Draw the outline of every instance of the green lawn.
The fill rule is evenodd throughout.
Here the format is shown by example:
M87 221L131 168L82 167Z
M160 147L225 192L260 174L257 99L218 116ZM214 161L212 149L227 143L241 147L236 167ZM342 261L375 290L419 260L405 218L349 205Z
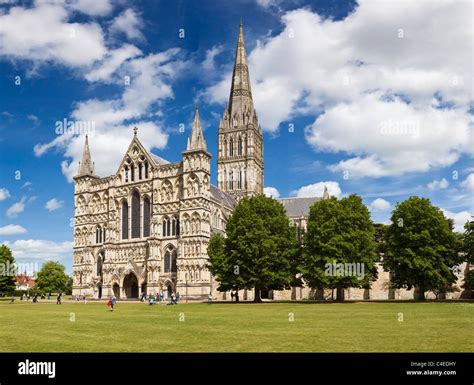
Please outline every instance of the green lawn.
M54 303L25 303L17 300L12 306L6 301L0 301L0 352L68 351L73 352L91 351L198 352L273 352L296 351L329 352L337 351L358 352L385 352L474 351L474 303L372 303L319 304L291 303L238 304L182 304L174 306L166 306L119 302L115 311L111 313L104 303L66 302L59 306ZM403 322L398 320L403 315Z

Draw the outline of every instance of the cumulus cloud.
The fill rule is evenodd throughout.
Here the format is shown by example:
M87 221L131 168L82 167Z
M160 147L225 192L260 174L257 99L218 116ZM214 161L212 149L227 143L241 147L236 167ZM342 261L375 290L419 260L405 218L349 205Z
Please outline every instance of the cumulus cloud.
M461 181L461 187L465 188L465 189L470 191L474 191L474 173L470 173L467 177L462 183Z
M0 235L6 236L11 235L22 234L27 233L27 230L23 227L19 225L10 224L0 228Z
M160 124L151 117L152 111L156 114L156 107L158 103L174 96L171 83L187 64L179 59L180 49L170 49L163 52L133 58L123 63L113 76L121 79L125 76L129 76L131 80L129 85L125 86L121 97L114 99L89 99L76 104L70 116L77 121L87 121L94 122L95 130L91 133L89 143L97 174L103 176L115 173L122 157L131 141L134 126L139 127L139 137L143 144L150 150L154 148L161 149L167 145L168 135L163 130ZM49 150L55 147L62 149L66 158L61 165L63 172L70 182L77 172L79 160L81 160L85 137L76 135L61 135L48 143L36 144L34 153L39 157Z
M442 180L434 180L431 182L427 184L427 186L430 190L434 190L445 189L449 186L449 182L444 178L440 179Z
M60 208L63 207L64 202L62 201L60 201L55 198L52 199L48 201L47 202L45 206L46 209L51 212Z
M464 224L468 221L474 220L473 219L473 214L467 211L463 211L455 213L444 209L442 209L443 212L446 217L454 220L454 228L456 232L464 232Z
M112 10L113 6L110 0L73 0L66 5L72 9L91 16L105 16L109 14Z
M7 209L6 215L10 218L14 218L24 211L26 203L26 197L23 197L21 200L15 203Z
M26 240L17 240L13 242L4 242L11 249L16 261L27 260L31 261L60 260L72 257L73 247L73 242L59 242L59 243L47 240L39 240L30 239Z
M285 27L279 35L263 38L249 55L250 74L253 81L253 94L261 125L268 132L276 132L280 123L302 115L318 115L317 119L306 129L306 139L315 150L337 153L350 156L329 168L335 172L348 171L352 177L380 177L427 171L433 168L450 166L464 154L472 154L474 150L467 145L472 134L469 124L470 82L471 23L469 3L455 1L418 3L414 2L360 0L356 9L341 22L323 18L307 9L300 9L285 13L281 20ZM228 97L230 73L226 73L221 81L207 89L208 100L224 104ZM428 20L433 22L420 24L419 20Z
M291 193L292 196L301 197L323 197L325 187L327 187L330 196L339 197L341 194L341 190L339 186L338 182L329 181L327 182L320 182L304 186L296 190Z
M102 58L107 51L102 30L98 24L92 22L86 23L73 23L68 21L69 14L62 4L57 4L37 1L36 6L29 8L15 6L0 14L0 55L10 58L32 61L39 63L54 62L73 67L87 66Z
M280 197L280 194L277 188L273 187L265 187L264 190L264 194L269 197L278 198Z
M138 48L130 44L126 44L121 47L117 49L112 50L107 53L105 58L100 62L91 70L85 75L86 79L91 82L100 81L106 82L112 80L112 76L120 67L124 62L141 54L141 52Z
M110 31L115 34L119 33L123 33L130 39L142 40L144 37L140 30L140 28L143 24L140 17L133 9L128 9L114 19L110 27Z
M0 188L0 201L2 201L10 197L10 193L9 193L8 189L4 188Z
M381 198L378 198L371 202L370 207L372 210L381 211L385 211L389 210L391 206L389 202Z
M207 71L214 71L215 69L215 57L220 54L223 50L223 48L220 44L219 46L214 46L210 49L207 50L206 53L205 59L202 64L203 69Z

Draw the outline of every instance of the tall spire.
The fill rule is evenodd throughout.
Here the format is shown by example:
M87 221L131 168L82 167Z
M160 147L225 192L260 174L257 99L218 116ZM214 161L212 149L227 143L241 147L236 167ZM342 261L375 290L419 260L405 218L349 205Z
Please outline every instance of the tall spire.
M326 185L325 184L324 189L323 198L321 199L329 199L330 197L328 190Z
M247 62L247 57L244 42L243 25L241 20L239 28L238 40L236 50L231 88L229 102L229 109L230 117L233 117L235 113L243 113L245 108L253 106L249 72Z
M202 128L199 116L199 112L197 102L196 104L195 111L195 115L193 124L192 131L190 138L189 137L186 150L202 150L207 151L206 143L203 135Z
M91 157L88 140L88 136L86 135L84 148L83 152L82 161L80 162L78 176L95 175L94 170L94 166Z

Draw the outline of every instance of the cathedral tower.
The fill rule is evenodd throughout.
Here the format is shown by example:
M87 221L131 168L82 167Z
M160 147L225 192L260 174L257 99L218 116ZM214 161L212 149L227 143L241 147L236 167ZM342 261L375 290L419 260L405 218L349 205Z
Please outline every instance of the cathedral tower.
M264 175L263 148L263 140L261 128L258 122L257 115L253 103L250 80L243 34L243 26L241 22L238 37L229 101L218 127L218 186L220 190L230 193L237 199L246 196L263 193Z

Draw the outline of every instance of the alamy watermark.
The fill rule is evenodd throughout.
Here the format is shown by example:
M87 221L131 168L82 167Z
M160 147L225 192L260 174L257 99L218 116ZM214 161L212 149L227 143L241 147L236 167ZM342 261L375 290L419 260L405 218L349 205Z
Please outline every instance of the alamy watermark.
M417 139L420 135L420 121L417 119L412 119L400 120L388 119L380 122L379 127L380 132L382 135L405 136L410 136Z
M92 136L95 131L95 121L83 121L77 120L77 121L65 119L55 122L55 133L58 135L84 135L86 134Z
M365 263L339 263L335 261L331 263L325 263L325 276L354 276L360 279L363 279L365 275Z
M25 275L32 278L36 278L36 275L40 268L38 263L11 263L8 261L5 263L0 263L0 276L8 276Z

